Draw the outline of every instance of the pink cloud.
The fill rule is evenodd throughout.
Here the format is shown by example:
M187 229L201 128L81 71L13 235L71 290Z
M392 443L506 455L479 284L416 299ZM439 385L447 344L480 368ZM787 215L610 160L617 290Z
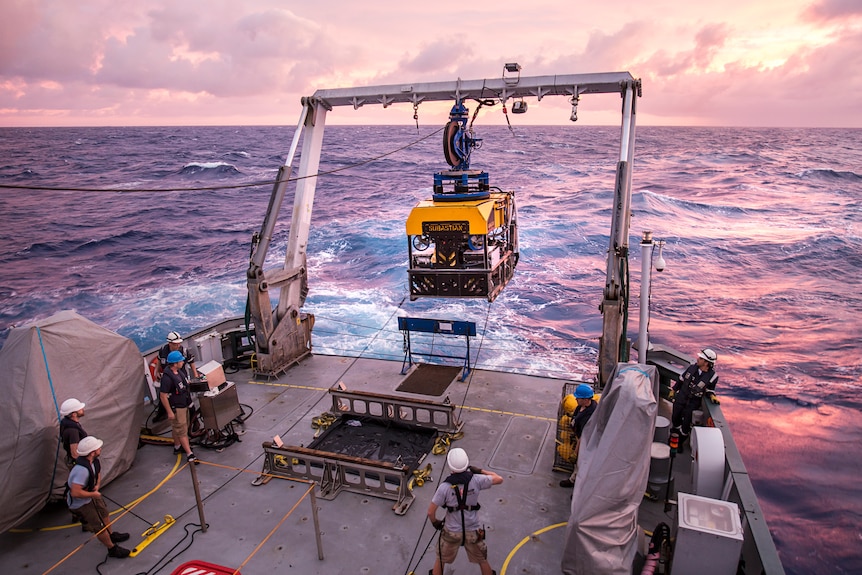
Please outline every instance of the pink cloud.
M292 121L300 97L323 87L500 76L503 62L519 61L528 75L626 70L644 78L644 97L639 106L640 123L729 125L862 125L860 41L857 23L862 8L857 1L825 0L809 7L790 3L781 21L750 29L746 20L753 7L730 0L721 11L682 9L659 21L608 19L599 5L584 10L576 22L561 23L558 13L543 14L511 35L489 37L470 33L478 19L495 30L508 30L524 17L511 5L470 12L461 20L424 15L419 11L400 13L379 9L362 10L330 0L333 18L317 18L318 11L300 4L287 11L279 0L154 2L118 5L110 0L85 0L69 5L45 0L10 0L0 5L0 125L32 125L45 119L76 123L156 123L163 122L222 123L225 118L247 123ZM790 25L809 28L819 44L805 42L807 37L760 62L755 53L738 56L742 47L785 37ZM535 105L520 121L552 123L566 122L565 104L547 100ZM615 111L618 103L609 97L605 103L584 102L584 111ZM370 106L355 116L374 121ZM498 108L488 121L506 122ZM631 16L648 13L633 4ZM826 28L817 31L815 20Z
M727 65L722 73L687 74L671 77L654 76L649 82L647 90L657 90L671 97L642 105L653 114L663 117L704 115L704 109L709 111L710 124L734 126L744 125L767 126L859 126L862 107L862 77L852 71L862 69L862 33L856 32L839 37L834 43L818 48L801 47L781 66L767 70L738 63Z
M135 29L134 33L123 41L112 39L106 43L102 66L94 80L132 88L174 90L195 93L201 92L220 97L248 96L263 92L306 89L309 79L320 72L332 68L326 62L334 57L333 50L327 48L329 41L317 27L303 21L288 11L276 10L245 14L235 20L224 19L220 13L203 14L190 10L181 2L168 8L150 12L148 24ZM349 56L338 54L349 63Z
M823 20L842 19L853 16L862 16L862 4L857 0L822 0L811 5L805 13L805 15L814 20Z
M457 37L450 37L443 39L438 39L431 43L422 45L419 51L414 55L406 55L398 62L398 68L406 72L431 73L441 71L448 71L457 66L460 61L472 59L473 49L469 42Z

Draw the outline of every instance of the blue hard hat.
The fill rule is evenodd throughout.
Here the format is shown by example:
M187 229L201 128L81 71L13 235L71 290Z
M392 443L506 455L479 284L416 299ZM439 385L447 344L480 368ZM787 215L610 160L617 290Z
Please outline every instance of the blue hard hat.
M185 357L183 355L180 351L176 350L177 351L172 351L168 354L167 359L167 363L177 363L185 361Z
M586 384L581 384L577 386L574 394L576 398L581 399L591 399L594 395L593 389L590 385Z

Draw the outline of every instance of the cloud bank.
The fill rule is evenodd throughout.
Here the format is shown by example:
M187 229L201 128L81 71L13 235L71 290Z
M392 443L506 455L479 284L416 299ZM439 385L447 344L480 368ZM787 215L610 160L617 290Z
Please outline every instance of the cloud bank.
M366 84L500 77L503 62L520 61L525 75L627 70L644 80L644 95L639 104L639 123L659 125L790 126L862 127L862 4L856 0L757 2L730 0L718 6L680 5L664 0L645 7L630 0L618 0L578 9L538 0L525 13L523 3L506 0L486 8L464 8L461 3L443 0L431 7L364 7L342 0L321 0L311 5L270 0L122 3L94 0L65 3L46 0L7 0L0 8L0 126L77 125L292 124L299 111L299 99L317 89ZM410 123L412 109L399 113L366 107L354 114L332 114L332 123ZM543 102L530 108L526 123L566 123L566 104ZM615 122L618 102L610 98L591 108L583 104L581 118L586 123ZM505 123L501 113L488 116L488 123Z

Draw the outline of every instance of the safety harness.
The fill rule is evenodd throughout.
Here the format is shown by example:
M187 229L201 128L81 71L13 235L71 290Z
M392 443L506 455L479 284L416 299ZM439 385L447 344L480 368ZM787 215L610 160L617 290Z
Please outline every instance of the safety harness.
M91 465L87 456L79 456L75 461L76 465L84 467L88 470L89 474L88 480L83 490L93 492L95 487L96 477L100 474L101 468L100 460L95 459ZM64 498L69 506L71 504L71 498L70 493L71 489L68 480L66 481L64 492ZM73 510L74 514L77 510Z
M451 512L460 511L461 518L462 536L461 546L465 546L466 542L466 538L465 511L476 511L480 509L480 504L468 505L467 500L468 487L474 474L468 470L460 473L454 473L445 479L445 482L450 484L455 494L458 503L458 507L444 506L447 512ZM459 485L464 486L459 489Z

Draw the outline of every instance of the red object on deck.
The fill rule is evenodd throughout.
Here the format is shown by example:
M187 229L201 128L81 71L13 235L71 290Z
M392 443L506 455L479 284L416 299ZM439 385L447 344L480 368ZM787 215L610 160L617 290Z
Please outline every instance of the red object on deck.
M170 575L235 575L241 575L241 573L232 568L225 567L201 561L190 561L181 565L174 570Z

